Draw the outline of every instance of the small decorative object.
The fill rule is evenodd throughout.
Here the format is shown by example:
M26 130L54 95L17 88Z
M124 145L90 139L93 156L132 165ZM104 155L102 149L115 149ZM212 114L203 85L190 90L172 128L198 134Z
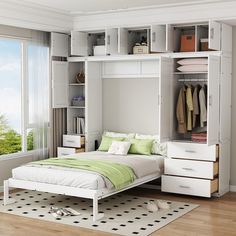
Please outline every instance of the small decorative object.
M85 83L85 74L83 70L82 70L76 75L76 79L77 83Z
M149 48L146 42L141 42L143 43L136 43L134 47L133 48L133 54L148 54L149 52Z
M85 97L83 96L76 96L72 98L72 106L83 106L81 107L85 106Z

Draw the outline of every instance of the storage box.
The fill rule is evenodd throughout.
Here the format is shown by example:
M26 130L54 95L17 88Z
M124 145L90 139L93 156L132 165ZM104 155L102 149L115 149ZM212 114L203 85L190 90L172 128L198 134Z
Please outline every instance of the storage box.
M105 45L101 45L99 46L94 46L93 48L93 52L94 56L102 56L106 55L106 50Z
M206 38L202 38L204 39L200 39L200 51L208 51L209 50L208 45L208 39Z
M63 146L65 147L69 147L80 148L84 146L85 144L85 137L77 135L63 135Z
M149 52L149 47L146 45L142 45L138 46L134 46L133 49L133 54L148 54Z
M191 52L195 51L195 35L193 34L191 35L181 35L181 39L180 52Z

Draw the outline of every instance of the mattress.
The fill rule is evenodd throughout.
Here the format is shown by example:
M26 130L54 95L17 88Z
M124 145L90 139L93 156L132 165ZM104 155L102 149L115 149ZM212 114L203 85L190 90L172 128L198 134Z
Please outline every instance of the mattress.
M112 189L113 187L112 183L108 179L101 175L97 173L84 170L80 170L76 169L52 166L36 166L32 165L26 165L18 167L12 170L12 175L14 179L37 182L58 185L96 190L104 188ZM98 160L104 160L128 165L133 169L135 174L137 178L142 178L149 175L154 174L161 175L163 171L164 160L162 156L154 155L149 156L141 155L136 155L130 154L126 156L120 156L109 154L106 152L101 152L97 151L93 152L82 153L65 156L62 158L82 158Z

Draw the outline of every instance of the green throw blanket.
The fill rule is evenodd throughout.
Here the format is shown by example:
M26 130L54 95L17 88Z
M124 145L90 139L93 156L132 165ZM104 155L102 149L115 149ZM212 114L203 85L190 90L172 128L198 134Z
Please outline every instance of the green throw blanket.
M43 160L29 163L29 165L33 165L54 166L65 167L70 168L81 169L96 172L109 179L116 189L120 189L129 184L133 182L135 178L135 175L133 171L129 166L122 164L109 162L109 161L94 160L90 160L73 158L51 158Z

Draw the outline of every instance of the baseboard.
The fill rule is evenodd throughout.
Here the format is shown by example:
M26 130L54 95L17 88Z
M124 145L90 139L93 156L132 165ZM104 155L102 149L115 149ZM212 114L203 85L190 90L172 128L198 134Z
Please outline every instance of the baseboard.
M236 192L236 185L230 185L230 192Z

